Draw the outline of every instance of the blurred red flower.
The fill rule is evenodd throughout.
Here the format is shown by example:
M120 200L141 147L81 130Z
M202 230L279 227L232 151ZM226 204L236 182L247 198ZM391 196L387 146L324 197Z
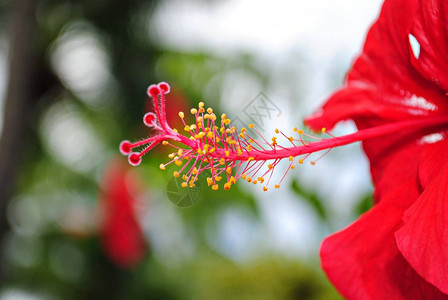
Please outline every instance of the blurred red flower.
M448 299L448 142L445 138L446 124L439 128L438 133L428 136L425 129L416 127L411 134L399 131L395 134L364 141L363 147L370 161L372 178L375 186L375 206L350 226L326 239L321 246L322 265L329 278L340 292L349 299ZM448 1L438 0L386 0L379 18L369 31L362 53L348 75L346 85L332 96L317 114L305 121L313 128L332 127L341 120L353 119L359 130L410 119L447 115L448 109Z
M118 266L124 268L128 268L132 267L144 258L146 251L146 246L142 230L138 221L136 211L136 193L139 188L139 184L137 176L129 170L129 166L124 162L119 159L112 159L106 167L102 177L101 206L102 223L101 228L101 239L104 250L110 260Z

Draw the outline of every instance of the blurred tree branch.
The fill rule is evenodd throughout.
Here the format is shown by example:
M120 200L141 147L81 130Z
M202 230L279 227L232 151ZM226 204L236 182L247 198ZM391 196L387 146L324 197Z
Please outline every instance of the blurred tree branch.
M9 227L6 212L8 202L11 198L16 188L20 172L27 148L27 144L35 140L32 135L34 131L32 126L39 98L51 88L61 85L49 68L45 58L45 45L39 45L38 27L35 15L38 0L16 0L11 2L8 15L9 21L9 59L8 82L4 107L3 128L0 140L0 249L3 249L4 238ZM0 272L0 279L4 276L2 266Z
M1 246L8 227L6 211L8 201L11 197L16 185L21 159L21 155L25 146L25 137L31 110L33 106L31 95L31 90L32 74L34 74L33 53L32 41L34 37L35 26L33 17L35 0L18 0L11 3L9 16L10 20L10 41L9 79L4 107L3 126L3 131L0 140L0 212L1 216L0 221L0 244Z

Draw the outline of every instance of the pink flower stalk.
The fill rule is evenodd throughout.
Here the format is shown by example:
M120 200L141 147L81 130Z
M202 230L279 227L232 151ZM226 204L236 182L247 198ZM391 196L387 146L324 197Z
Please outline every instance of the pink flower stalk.
M231 125L231 121L224 113L220 116L220 123L212 108L205 109L204 103L200 102L198 108L192 108L191 112L195 120L193 124L186 124L184 112L178 112L184 125L183 129L190 137L180 134L178 130L171 128L166 119L166 95L171 90L167 83L162 82L157 85L151 85L146 92L154 100L155 114L151 112L144 115L143 120L145 125L155 130L155 135L133 143L126 140L120 144L121 154L128 155L129 164L136 166L140 164L143 156L158 144L168 145L177 150L169 155L170 161L159 166L163 170L172 163L182 167L173 173L175 177L180 177L184 180L182 187L194 187L199 175L203 172L208 170L212 174L207 179L207 183L214 190L218 190L220 181L224 178L224 189L229 189L240 178L254 184L261 183L264 191L268 191L268 186L275 168L283 159L289 159L289 164L279 182L275 184L275 188L279 188L288 171L295 168L296 164L302 164L315 152L326 150L321 156L309 162L313 165L333 148L355 142L396 133L405 134L413 131L417 128L429 131L448 122L448 116L422 117L370 128L345 136L335 137L324 128L320 130L326 137L318 137L308 134L294 127L294 136L289 136L276 128L276 135L268 141L251 123L248 128L254 129L258 137L250 136L246 128L239 129ZM280 140L286 141L288 145L281 145ZM131 152L137 148L143 148L138 152Z

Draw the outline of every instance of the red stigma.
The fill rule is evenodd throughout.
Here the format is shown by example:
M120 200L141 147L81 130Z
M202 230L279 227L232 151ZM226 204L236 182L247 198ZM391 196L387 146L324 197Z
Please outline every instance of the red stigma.
M161 90L166 94L168 94L170 91L170 87L166 82L162 82L158 84L158 86L160 89Z
M123 155L127 155L130 154L132 149L131 142L130 142L126 140L120 143L120 148L119 146L120 151Z
M128 160L131 165L136 166L140 164L142 160L141 156L139 155L141 154L135 153L131 153L128 158Z
M147 92L148 96L153 97L155 97L160 94L161 91L160 90L158 86L156 85L152 85L148 87Z
M152 126L156 125L155 123L156 119L156 115L153 113L149 112L144 115L143 121L145 125L149 127L154 127Z

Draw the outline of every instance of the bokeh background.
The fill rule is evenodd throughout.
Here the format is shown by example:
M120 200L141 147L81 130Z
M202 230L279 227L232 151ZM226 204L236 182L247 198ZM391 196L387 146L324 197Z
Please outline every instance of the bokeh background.
M262 129L269 135L277 127L289 132L318 107L343 81L345 73L360 50L367 30L379 13L381 0L279 0L275 1L237 0L0 0L0 299L340 299L319 268L318 246L325 236L349 224L371 205L371 187L367 162L358 144L333 150L314 166L304 165L288 175L279 190L262 193L260 187L241 182L229 191L213 192L203 186L197 203L189 207L177 207L166 197L166 188L174 168L162 173L157 165L168 160L165 148L153 150L138 168L130 168L117 149L121 139L139 139L148 133L142 122L142 115L152 108L145 91L149 84L167 80L172 86L168 107L168 119L173 125L180 124L176 113L204 101L218 112L241 118L241 112L261 91L280 109L281 115ZM337 127L332 134L344 134L356 130L350 122ZM283 175L279 166L277 176Z

